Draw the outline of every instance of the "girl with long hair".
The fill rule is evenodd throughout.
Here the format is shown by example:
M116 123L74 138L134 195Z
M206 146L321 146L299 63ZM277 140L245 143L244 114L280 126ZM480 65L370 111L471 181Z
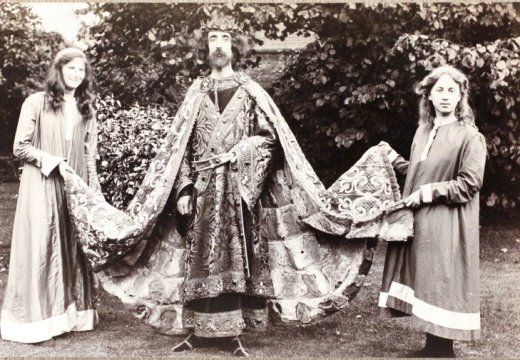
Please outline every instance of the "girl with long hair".
M426 333L426 346L421 350L409 355L416 357L454 357L453 340L474 340L480 338L479 285L479 191L482 185L487 151L484 138L475 126L473 113L468 103L468 79L463 73L451 66L443 66L435 69L421 81L416 90L421 97L419 108L419 125L413 140L409 163L390 149L390 156L395 168L406 175L403 197L406 205L414 210L414 238L402 243L389 243L385 263L382 288L379 301L384 313L393 316L411 315L413 325Z
M13 151L16 158L24 162L20 184L12 238L9 275L0 320L1 335L3 339L26 343L50 343L52 338L66 332L92 330L97 322L97 314L94 308L95 289L93 279L72 232L64 190L64 178L75 172L99 192L100 188L96 170L96 121L92 104L92 73L84 53L77 48L67 48L58 52L50 68L44 91L33 94L26 99L22 107L15 137Z

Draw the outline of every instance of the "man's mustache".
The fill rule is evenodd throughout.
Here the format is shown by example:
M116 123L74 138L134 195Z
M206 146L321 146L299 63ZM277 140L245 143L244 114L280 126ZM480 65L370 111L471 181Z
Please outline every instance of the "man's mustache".
M228 55L226 53L221 50L216 50L209 55L212 57L228 57Z

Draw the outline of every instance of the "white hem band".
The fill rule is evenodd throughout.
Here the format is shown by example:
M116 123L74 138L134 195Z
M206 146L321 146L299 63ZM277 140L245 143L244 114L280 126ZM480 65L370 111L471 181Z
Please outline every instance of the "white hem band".
M421 319L430 323L452 329L461 330L480 330L480 312L476 313L462 313L444 309L430 304L415 297L414 290L407 286L396 282L392 282L388 293L380 293L379 302L379 307L387 307L386 303L389 295L402 301L412 305L412 314Z
M94 329L97 319L97 312L93 309L81 311L77 311L75 304L71 304L67 309L65 313L42 320L24 323L9 319L13 317L7 315L7 311L3 310L1 314L0 329L2 339L24 343L35 343L48 340L55 336L72 331L86 331Z

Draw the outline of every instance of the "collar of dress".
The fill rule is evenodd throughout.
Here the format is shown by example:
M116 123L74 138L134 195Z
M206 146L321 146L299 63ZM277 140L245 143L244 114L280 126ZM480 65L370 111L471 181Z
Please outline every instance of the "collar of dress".
M434 126L437 127L445 126L453 123L459 120L455 118L452 118L451 120L441 123L437 118L435 119L434 120Z

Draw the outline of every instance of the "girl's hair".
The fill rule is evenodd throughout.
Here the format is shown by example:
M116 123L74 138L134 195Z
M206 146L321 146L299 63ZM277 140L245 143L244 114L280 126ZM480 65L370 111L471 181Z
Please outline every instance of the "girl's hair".
M244 35L232 33L232 53L233 55L232 64L234 68L240 62L242 58L248 56L252 49L252 45L250 39ZM207 62L209 57L209 51L208 32L201 32L201 38L197 40L195 52L197 59L203 62Z
M84 120L90 119L93 115L93 109L91 104L93 99L93 86L92 71L84 53L80 50L74 47L70 47L61 50L57 53L50 67L44 88L48 101L48 105L53 112L57 112L61 109L64 101L64 93L66 88L62 74L62 68L71 61L76 58L80 58L84 60L85 68L85 78L75 91L75 97L77 101L79 110Z
M436 68L421 81L416 87L416 93L421 96L419 107L419 124L423 124L433 126L433 121L436 115L435 110L429 98L432 89L441 76L445 74L451 77L459 86L461 94L461 98L455 110L455 114L460 121L469 124L474 125L474 115L472 110L468 103L469 82L466 76L459 70L451 66L447 65Z

